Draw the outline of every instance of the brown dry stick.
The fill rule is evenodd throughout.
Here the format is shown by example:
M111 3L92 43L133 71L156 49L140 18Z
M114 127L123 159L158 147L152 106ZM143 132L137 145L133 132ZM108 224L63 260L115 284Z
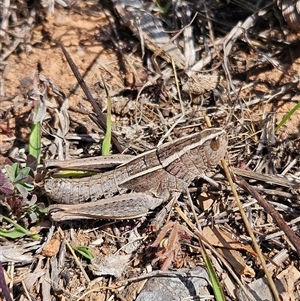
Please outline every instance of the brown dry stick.
M236 181L240 187L241 187L253 196L258 202L265 210L267 213L271 215L274 220L276 224L286 235L290 240L293 245L297 251L299 257L300 259L300 239L295 233L287 224L283 219L276 209L261 196L256 189L247 183L246 181L239 177L236 177Z

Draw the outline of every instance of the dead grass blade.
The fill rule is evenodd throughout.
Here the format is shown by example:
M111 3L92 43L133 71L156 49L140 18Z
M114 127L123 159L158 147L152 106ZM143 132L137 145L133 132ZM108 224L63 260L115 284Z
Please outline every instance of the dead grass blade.
M8 288L5 280L5 276L3 271L3 267L1 261L0 262L0 287L4 296L4 297L6 300L7 301L13 301L13 299L11 297L10 292Z
M104 114L102 112L97 103L94 99L90 91L87 86L74 62L69 54L61 42L57 42L61 48L73 73L82 89L84 92L87 98L90 102L98 118L98 120L103 130L106 131L106 118ZM123 150L115 134L113 132L112 135L112 139L116 147L121 154Z
M297 252L299 257L300 257L300 239L295 233L287 224L283 219L276 209L261 196L255 188L250 185L244 180L241 178L237 178L237 182L240 187L241 187L253 196L258 202L265 210L267 213L271 215L274 220L276 224L285 234L290 240L295 248Z
M201 242L218 258L220 259L227 270L236 282L241 290L242 290L247 297L250 294L247 289L233 270L230 265L224 257L207 241L200 231L191 221L183 212L179 207L179 206L175 204L174 208L180 216L195 233L195 235L199 238L201 238ZM248 299L251 300L251 295Z
M272 175L264 174L257 172L240 168L232 167L231 166L231 171L235 174L248 178L257 180L261 181L275 185L291 188L296 189L300 186L300 183L299 183L295 181L291 181L284 177L282 177L278 175Z
M81 263L80 262L80 261L74 251L72 247L66 239L66 244L72 255L73 256L76 263L80 269L88 283L90 283L90 280ZM64 233L60 227L57 228L62 238L66 237L64 235Z
M271 290L274 297L276 301L280 301L281 299L279 296L278 292L272 277L267 268L265 260L260 248L257 242L248 220L245 212L236 190L227 165L224 159L222 159L221 162L225 172L227 178L230 184L231 189L238 206L245 226L250 237L251 237L254 248L257 254L268 281Z
M24 24L21 29L17 36L14 40L13 42L10 46L0 57L0 62L2 62L10 56L17 48L24 40L27 35L29 35L33 28L34 27L37 13L36 9L34 8L35 9L31 9L28 17L26 21L27 22L21 22ZM2 13L3 20L1 22L2 24L1 29L5 29L5 27L8 27L9 23L10 22L5 22L5 19L10 17L9 10L6 9L10 7L9 6L8 3L4 3ZM1 31L0 29L1 35L3 34L4 35L5 30ZM3 49L2 46L2 42L0 45L1 49Z
M228 87L230 87L233 92L236 93L236 90L232 82L231 77L231 73L229 69L229 61L228 57L234 44L239 37L241 35L250 28L254 26L257 21L259 17L261 12L271 5L272 4L268 4L265 8L256 12L247 18L243 23L239 22L227 35L224 39L223 42L223 47L224 57L223 61L224 69L226 76L228 80Z

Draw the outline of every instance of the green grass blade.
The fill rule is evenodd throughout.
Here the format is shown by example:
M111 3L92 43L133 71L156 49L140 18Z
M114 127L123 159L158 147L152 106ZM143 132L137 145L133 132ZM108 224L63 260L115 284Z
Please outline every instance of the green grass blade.
M26 235L24 232L17 229L11 230L0 229L0 237L3 237L11 239L15 239L20 238Z
M11 235L11 237L12 239L14 235L20 235L14 238L25 236L25 235L29 236L33 239L36 240L40 239L40 235L36 233L33 233L23 227L11 219L6 217L2 215L0 215L2 218L11 224L15 227L15 230L8 231L2 230L0 234L1 235L5 235L4 231L5 232L6 232L6 235ZM7 232L10 232L10 234L8 233Z
M169 1L164 5L163 5L157 1L156 4L156 5L161 13L163 14L167 14L169 11L172 5L172 3L173 2Z
M208 275L211 282L215 298L218 301L225 301L225 296L219 281L212 264L206 252L206 250L202 241L201 237L198 234L198 238L200 247L201 254L202 256L207 269Z
M106 92L107 98L107 106L106 125L106 131L104 139L102 145L102 155L109 155L110 151L111 143L112 130L111 125L111 100L110 95L104 80L103 79L103 84Z
M211 262L205 251L205 255L203 256L205 264L206 265L209 277L212 284L212 286L215 298L218 301L225 301L225 297L221 286L213 267Z
M41 149L41 126L40 122L35 123L37 124L32 123L31 131L29 141L29 153L37 159L38 163L40 163Z
M72 170L60 170L62 171L58 171L55 175L54 173L53 177L58 178L71 178L69 177L75 178L79 178L88 177L96 174L98 173L90 171Z
M275 132L279 130L296 111L297 110L300 108L300 102L298 102L283 118L276 128L275 127Z
M76 246L74 247L73 245L73 249L84 257L89 260L92 260L94 257L92 253L90 248L85 246Z

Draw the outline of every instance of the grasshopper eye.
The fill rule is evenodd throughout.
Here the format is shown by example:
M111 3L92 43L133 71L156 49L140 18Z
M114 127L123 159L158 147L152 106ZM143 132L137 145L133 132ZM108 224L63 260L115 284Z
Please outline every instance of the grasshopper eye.
M215 138L211 140L210 146L213 151L217 151L220 147L220 139L216 138Z

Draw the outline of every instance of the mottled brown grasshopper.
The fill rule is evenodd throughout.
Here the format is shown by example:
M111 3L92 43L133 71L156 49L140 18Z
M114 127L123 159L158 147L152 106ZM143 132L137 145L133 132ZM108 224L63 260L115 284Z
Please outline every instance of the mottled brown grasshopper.
M216 166L226 153L227 147L227 136L224 130L214 128L210 128L201 132L177 139L176 141L167 143L132 158L127 162L118 166L113 170L80 179L58 178L48 178L45 182L45 189L48 196L54 201L60 204L50 206L50 214L53 220L59 221L66 220L84 218L119 219L126 219L146 215L148 211L155 208L175 195L185 191L195 178L204 176L205 172Z

